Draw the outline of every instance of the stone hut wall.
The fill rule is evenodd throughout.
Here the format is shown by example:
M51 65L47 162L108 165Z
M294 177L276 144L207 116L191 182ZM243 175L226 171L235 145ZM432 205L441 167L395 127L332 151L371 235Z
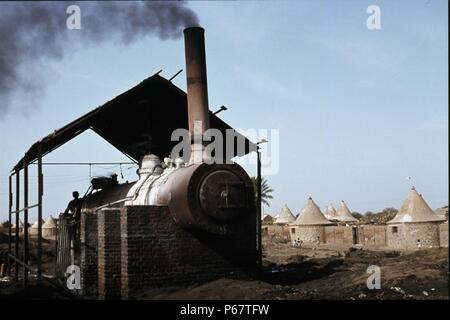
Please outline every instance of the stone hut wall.
M429 223L426 222L422 223L409 223L390 225L387 226L387 246L393 248L414 250L419 248L419 239L420 241L420 247L423 248L439 247L440 245L439 223Z
M449 227L448 222L446 223L442 223L439 225L440 241L440 246L443 247L448 247L449 243L448 236L448 229Z
M266 232L276 234L279 236L290 233L291 240L299 239L305 242L317 242L317 237L322 241L328 244L343 245L353 245L355 243L370 247L388 247L400 249L418 249L418 244L417 240L420 240L421 248L440 247L448 247L448 223L411 223L409 224L387 225L371 225L349 226L340 225L334 226L322 226L323 233L316 228L310 227L295 226L295 233L288 232L286 226L283 228L277 226ZM392 233L392 227L397 227L397 233Z
M42 228L42 237L46 239L50 239L55 240L56 238L57 230L56 226L55 228ZM37 229L35 229L36 231L36 236L37 234Z
M292 242L296 240L301 241L304 243L309 243L314 244L325 243L325 227L322 225L317 225L315 226L293 226L292 228L294 232L291 235L291 240Z

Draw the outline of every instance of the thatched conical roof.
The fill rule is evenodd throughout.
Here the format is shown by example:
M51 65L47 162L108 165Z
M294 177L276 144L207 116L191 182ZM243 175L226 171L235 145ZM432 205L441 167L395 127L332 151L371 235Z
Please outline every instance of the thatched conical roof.
M38 220L36 220L36 222L30 227L33 228L37 229L38 227ZM42 225L46 224L45 223L45 222L42 218Z
M334 219L343 222L358 222L358 220L354 217L352 216L351 212L344 201L343 200L340 202L340 206L335 215Z
M268 222L272 223L274 219L274 217L273 217L269 214L264 214L263 216L262 214L261 220L264 222Z
M42 228L56 228L56 223L53 217L52 216L51 214L49 217L43 225Z
M276 218L274 222L276 224L289 224L295 221L295 217L292 213L290 209L288 208L286 204L285 204L280 213Z
M4 221L0 223L0 227L6 228L9 227L9 221L7 220L5 221Z
M310 196L305 206L301 211L297 218L291 225L329 225L333 222L328 221L323 214L320 209Z
M20 219L19 221L19 228L24 228L24 225L22 221ZM14 224L13 223L12 228L16 228L16 224Z
M447 207L442 207L440 208L436 208L438 209L434 210L435 213L444 219L446 219L446 216L449 210L449 208Z
M400 208L396 216L391 220L386 223L390 224L403 223L426 222L435 222L444 221L445 218L437 214L431 209L423 198L416 190L414 187L412 187L407 197Z
M325 217L326 218L330 220L335 218L336 214L337 213L335 208L334 208L333 204L329 204L326 208L324 215Z

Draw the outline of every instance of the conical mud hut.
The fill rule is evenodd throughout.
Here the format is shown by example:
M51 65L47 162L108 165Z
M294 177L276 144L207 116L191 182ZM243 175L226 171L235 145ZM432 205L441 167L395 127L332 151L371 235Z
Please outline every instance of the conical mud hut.
M347 224L354 224L358 222L358 221L351 213L346 203L342 200L339 207L333 220Z
M321 243L325 243L325 226L334 224L326 219L324 215L320 209L310 196L305 206L301 211L297 218L294 222L290 224L291 230L291 238L293 242L313 243L317 244Z
M435 213L428 205L422 196L412 187L409 194L400 208L396 216L388 222L387 237L387 246L402 249L416 249L438 247L440 246L440 238L439 225L446 220L445 218Z

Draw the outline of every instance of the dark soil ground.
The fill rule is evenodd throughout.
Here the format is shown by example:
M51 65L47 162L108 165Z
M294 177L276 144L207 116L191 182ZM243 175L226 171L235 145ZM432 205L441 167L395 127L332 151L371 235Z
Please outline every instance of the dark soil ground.
M266 241L264 242L263 259L263 273L260 279L237 280L233 279L222 279L202 284L185 287L155 288L143 288L138 299L286 299L342 299L346 300L375 299L448 299L448 248L430 249L412 252L404 251L393 251L377 249L321 246L294 248L288 244ZM19 298L32 299L73 299L77 297L47 281L41 286L32 285L25 289L20 285L4 279L0 283L0 299L15 299ZM366 284L368 276L367 269L371 264L381 267L381 289L369 290ZM44 244L45 260L44 267L45 273L52 274L54 267L54 242L47 240ZM0 240L0 263L4 262L4 253L7 249L7 242Z

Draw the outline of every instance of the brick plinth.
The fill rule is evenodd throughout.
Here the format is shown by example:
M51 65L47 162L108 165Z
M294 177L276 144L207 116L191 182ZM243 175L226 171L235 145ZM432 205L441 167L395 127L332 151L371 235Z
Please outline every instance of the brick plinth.
M250 213L231 226L232 234L226 236L207 233L200 230L190 230L179 227L174 221L166 207L146 206L122 207L121 218L121 274L122 298L131 298L145 286L161 286L192 283L198 283L224 277L242 277L255 270L256 251L255 218Z
M81 291L84 296L97 296L98 280L98 267L97 269L98 261L98 240L97 219L97 215L93 213L86 213L81 216L81 230L80 234L81 242Z
M120 209L111 209L102 209L98 214L98 293L100 299L116 299L120 298L120 293L121 285L120 281L121 275L121 246L120 223Z

